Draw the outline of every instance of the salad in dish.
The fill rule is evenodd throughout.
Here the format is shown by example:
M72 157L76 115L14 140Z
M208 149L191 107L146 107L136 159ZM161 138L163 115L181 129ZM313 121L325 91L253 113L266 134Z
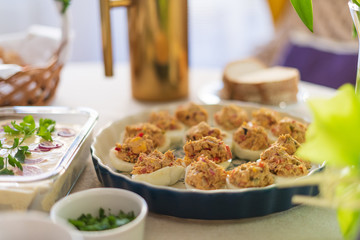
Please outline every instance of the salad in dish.
M11 120L7 120L0 122L1 129L0 130L0 175L32 176L52 171L57 165L62 158L69 147L74 140L79 131L79 126L73 125L56 124L54 120L41 118L37 123L31 115L27 115L21 120L17 119Z
M0 108L0 172L0 209L5 210L30 210L49 211L55 201L64 196L71 190L86 165L88 149L90 147L92 130L96 123L98 115L94 110L86 108L46 107L23 106Z

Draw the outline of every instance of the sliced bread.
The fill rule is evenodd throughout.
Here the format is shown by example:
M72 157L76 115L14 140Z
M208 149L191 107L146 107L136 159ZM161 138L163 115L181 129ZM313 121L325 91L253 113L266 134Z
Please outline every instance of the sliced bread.
M249 58L245 59L232 62L228 64L227 64L224 70L223 78L225 95L231 98L232 94L233 85L236 83L236 80L239 76L256 71L267 68L267 67L264 63L259 60L255 58Z
M250 66L247 64L239 61L237 64L231 63L230 67L225 68L223 78L224 86L224 90L230 99L253 102L272 105L277 105L282 102L289 103L297 102L298 83L300 79L300 72L295 68L277 66L266 68L259 68L256 70L252 65L247 73L243 68Z

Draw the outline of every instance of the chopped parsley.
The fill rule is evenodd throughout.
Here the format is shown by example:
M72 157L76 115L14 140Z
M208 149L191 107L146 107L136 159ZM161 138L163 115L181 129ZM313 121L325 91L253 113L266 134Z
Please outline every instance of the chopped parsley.
M84 231L99 231L111 229L119 227L128 223L135 219L135 216L133 211L132 211L127 214L120 210L118 214L117 215L111 214L109 209L109 214L107 217L103 208L99 208L99 216L95 217L88 213L89 214L83 214L79 217L76 219L68 219L69 222L73 225L79 230Z

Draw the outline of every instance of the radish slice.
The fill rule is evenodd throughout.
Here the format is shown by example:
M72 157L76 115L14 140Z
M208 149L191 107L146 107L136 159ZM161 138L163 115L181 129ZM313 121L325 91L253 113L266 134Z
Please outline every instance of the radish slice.
M14 168L14 173L15 175L24 176L31 176L41 174L43 172L41 168L36 166L30 165L23 165L23 171L22 171L18 168Z
M39 148L43 148L47 149L60 148L63 144L59 142L53 141L54 142L49 141L45 141L40 143L39 144Z
M53 149L62 147L63 145L62 143L53 141L54 142L49 141L45 141L40 143L39 144L36 148L31 151L35 152L39 152L39 151L43 152L47 152Z
M24 162L26 164L35 164L40 163L46 160L47 159L41 158L37 158L35 159L25 159Z
M67 128L63 128L59 130L57 134L58 136L65 137L71 137L75 135L75 131L71 129Z
M42 149L38 147L35 148L31 150L28 151L33 152L47 152L51 150L50 148L48 149L44 149L46 148Z

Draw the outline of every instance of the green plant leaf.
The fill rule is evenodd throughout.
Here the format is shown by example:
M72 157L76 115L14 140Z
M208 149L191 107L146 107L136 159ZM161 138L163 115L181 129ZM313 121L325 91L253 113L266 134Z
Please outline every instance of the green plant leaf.
M8 161L9 164L14 167L16 166L15 161L16 163L16 159L9 154L7 157Z
M341 171L343 175L336 184L322 189L320 193L324 196L330 196L326 191L330 192L335 188L335 197L338 202L338 219L344 239L356 239L356 234L359 229L360 209L351 209L343 207L347 204L360 201L360 196L358 188L360 180L360 149L359 145L360 141L360 96L356 94L353 85L346 84L339 89L334 97L327 99L314 99L309 101L309 105L313 115L313 121L310 125L306 133L306 141L295 154L301 158L320 163L325 162L329 167L338 169L349 170L347 171ZM355 181L348 181L352 179Z
M11 166L16 167L18 167L22 172L23 168L20 162L14 157L9 154L8 157L8 162Z
M313 32L313 15L312 0L290 0L292 4L298 15L307 28L312 32Z
M5 133L12 135L16 135L20 133L19 131L14 128L11 128L11 127L7 125L3 127ZM11 123L12 125L16 123L14 122Z
M309 106L313 114L313 121L310 125L306 134L306 141L299 149L297 153L299 157L320 163L326 161L327 165L342 168L348 166L355 166L360 172L360 149L359 145L360 141L360 97L356 95L352 85L348 84L341 87L337 92L336 96L330 99L314 99L309 101Z
M337 214L339 221L340 228L343 234L345 240L351 240L356 239L359 228L360 218L360 211L349 210L349 209L338 208L337 210Z
M4 158L2 157L0 157L0 169L3 169L4 167Z
M20 146L18 150L14 156L16 160L20 162L20 163L24 163L25 159L27 153L29 153L28 150L28 146Z
M338 197L339 201L343 203L337 209L337 215L340 228L343 235L344 239L349 240L357 239L357 235L359 230L360 225L360 209L352 206L351 202L352 203L359 203L360 198L359 183L359 178L358 174L359 172L354 169L349 168L347 172L345 179L340 180L336 187L336 196ZM350 179L346 180L347 176Z
M0 140L0 150L5 150L9 153L6 158L0 157L0 175L14 175L13 171L8 169L8 164L21 170L23 170L22 163L24 163L26 156L27 155L31 154L28 146L21 146L27 138L31 137L36 131L37 135L48 141L52 141L51 133L55 130L55 126L56 122L50 119L40 119L38 128L32 115L28 115L23 118L23 121L18 124L14 121L11 121L11 126L7 125L3 127L5 133L12 135L16 135L23 134L22 138L17 137L13 139L13 145L10 147L4 147ZM13 155L11 154L16 153Z
M71 2L71 0L55 0L61 2L62 2L63 6L61 12L63 15L65 13Z
M23 119L23 123L22 121L19 125L23 127L24 128L29 128L27 129L31 130L35 129L36 125L35 127L35 122L33 117L30 115L25 116Z
M20 139L19 141L19 138L14 138L13 144L11 148L14 149L18 147Z
M48 141L52 141L51 133L55 130L55 126L56 122L54 120L48 119L40 119L39 122L39 127L37 131L37 135Z
M123 225L126 224L135 219L135 216L133 211L132 211L127 214L120 210L120 212L117 216L109 212L109 215L107 216L103 208L99 208L99 214L96 218L96 216L92 216L92 214L81 214L81 216L76 219L68 219L68 221L72 224L78 229L82 231L100 231L108 229L112 229Z
M360 3L359 0L351 0L351 1L360 7Z
M14 172L13 171L6 168L5 168L1 170L0 171L0 175L14 175Z

